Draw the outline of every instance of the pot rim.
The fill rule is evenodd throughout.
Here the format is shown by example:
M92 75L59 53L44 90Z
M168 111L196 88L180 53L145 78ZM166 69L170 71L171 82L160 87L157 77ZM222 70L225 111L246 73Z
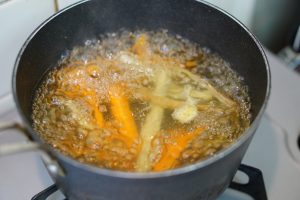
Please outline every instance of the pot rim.
M254 134L260 120L266 108L267 103L270 95L271 83L271 78L270 67L265 53L262 46L256 37L250 32L246 26L234 17L227 12L220 8L214 5L203 0L193 0L203 4L216 10L220 12L228 17L240 26L252 39L254 41L264 60L265 65L267 74L267 86L264 101L257 115L253 121L248 129L232 144L228 147L216 153L215 155L208 158L189 165L161 172L128 172L106 169L78 162L78 161L59 152L52 147L41 140L41 139L33 129L30 124L29 120L26 118L24 113L21 109L17 95L16 88L16 79L19 63L23 54L23 53L32 39L38 32L52 20L61 14L65 12L74 7L92 0L82 0L63 9L53 15L46 20L33 31L22 46L17 56L14 66L12 78L12 87L14 100L18 111L26 127L37 141L45 146L48 151L56 157L69 163L75 167L101 175L109 176L118 178L131 179L151 179L179 175L191 172L210 165L214 163L224 157L229 155L245 142Z

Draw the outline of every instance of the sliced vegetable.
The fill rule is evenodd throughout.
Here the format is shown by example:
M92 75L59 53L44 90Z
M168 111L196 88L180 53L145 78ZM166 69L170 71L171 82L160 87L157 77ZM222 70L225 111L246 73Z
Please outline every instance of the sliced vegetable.
M147 35L143 34L142 34L138 36L137 37L133 46L132 47L132 51L138 55L143 57L149 55L150 53L150 49Z
M133 142L137 140L139 136L137 128L136 123L133 117L133 113L131 111L128 99L127 98L124 93L124 88L121 87L123 86L117 85L113 85L110 89L109 94L111 106L111 110L114 117L119 124L120 126L120 131L124 136L128 137L129 141L126 143L130 146L131 146Z
M197 106L192 104L187 103L175 109L173 113L172 114L173 119L177 120L178 121L183 124L185 123L189 123L190 122L198 115Z
M82 89L76 89L76 87L74 87L74 90L70 91L62 90L58 89L57 92L62 94L71 99L74 100L77 98L83 98L85 102L89 105L92 112L95 120L100 129L104 127L104 119L102 114L99 109L98 100L96 93L94 91L90 91Z
M175 131L171 131L169 135L168 141L164 144L164 147L162 152L161 157L158 162L155 163L152 168L155 171L162 171L170 169L176 166L177 159L178 159L183 150L187 148L191 141L193 141L198 135L202 133L204 129L202 128L198 128L194 130L194 131L186 133L179 133Z
M188 60L190 61L186 61L185 66L185 67L189 69L192 68L196 67L198 63L197 60Z
M141 99L148 101L153 104L157 105L166 109L175 109L182 106L186 104L186 101L178 100L169 98L165 96L159 96L151 94L151 92L146 89L142 88L141 88L137 90L137 92L140 96ZM197 106L196 104L197 110L201 111L206 110L208 109L209 105L205 104L198 104Z
M146 117L145 121L142 127L141 132L142 146L137 162L137 170L140 171L148 171L151 167L151 162L149 158L149 154L151 150L151 142L155 135L160 130L161 124L163 119L164 109L158 105L152 104L151 107L150 111ZM162 70L161 72L157 74L156 86L155 87L154 92L153 90L154 95L163 96L165 95L169 81L170 81L168 75L165 71Z
M176 66L175 65L173 69L176 76L180 75L186 76L190 79L196 82L204 88L209 91L210 94L217 99L223 104L229 107L235 106L236 104L235 102L218 91L206 80L200 77L200 75L193 74L193 73L186 69Z

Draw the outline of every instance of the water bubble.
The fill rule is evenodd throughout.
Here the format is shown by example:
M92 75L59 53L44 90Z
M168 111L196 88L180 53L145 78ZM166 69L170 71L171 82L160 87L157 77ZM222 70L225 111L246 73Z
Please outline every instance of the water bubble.
M92 44L92 40L86 40L84 44L87 46L91 45Z

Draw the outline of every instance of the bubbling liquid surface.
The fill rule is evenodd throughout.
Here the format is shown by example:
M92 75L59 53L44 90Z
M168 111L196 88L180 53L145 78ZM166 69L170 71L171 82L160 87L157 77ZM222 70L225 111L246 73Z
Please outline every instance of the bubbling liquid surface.
M39 86L35 95L32 108L33 112L32 116L34 129L45 141L61 152L81 162L109 169L125 171L163 171L194 163L212 156L232 143L250 126L250 100L242 78L230 68L230 65L217 55L204 48L177 35L173 35L164 30L154 32L148 31L139 31L131 32L123 30L118 32L105 34L98 40L91 40L67 53L54 69L47 74Z

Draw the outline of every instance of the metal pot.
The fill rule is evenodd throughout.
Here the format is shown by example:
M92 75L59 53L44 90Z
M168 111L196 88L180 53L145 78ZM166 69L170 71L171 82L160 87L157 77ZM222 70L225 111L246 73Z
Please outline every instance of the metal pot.
M250 32L239 22L223 11L207 3L190 0L121 0L117 1L109 0L86 0L65 9L45 21L27 40L22 48L16 61L13 77L13 94L19 111L27 129L36 142L48 153L43 154L49 171L56 183L70 200L76 200L88 199L92 200L101 199L105 200L160 199L174 199L178 200L201 199L215 199L227 188L235 173L257 128L268 99L270 87L270 74L266 57L260 44ZM203 161L182 168L156 173L132 173L106 170L83 164L61 154L45 144L41 140L31 127L31 104L36 87L45 73L55 66L65 51L71 49L75 46L84 44L85 40L96 38L103 33L116 31L122 28L131 30L138 29L154 30L163 28L180 35L209 48L213 51L218 53L226 60L231 63L232 68L245 78L245 82L248 86L252 104L252 117L251 127L242 135L238 141L216 155ZM52 155L51 159L45 155Z

